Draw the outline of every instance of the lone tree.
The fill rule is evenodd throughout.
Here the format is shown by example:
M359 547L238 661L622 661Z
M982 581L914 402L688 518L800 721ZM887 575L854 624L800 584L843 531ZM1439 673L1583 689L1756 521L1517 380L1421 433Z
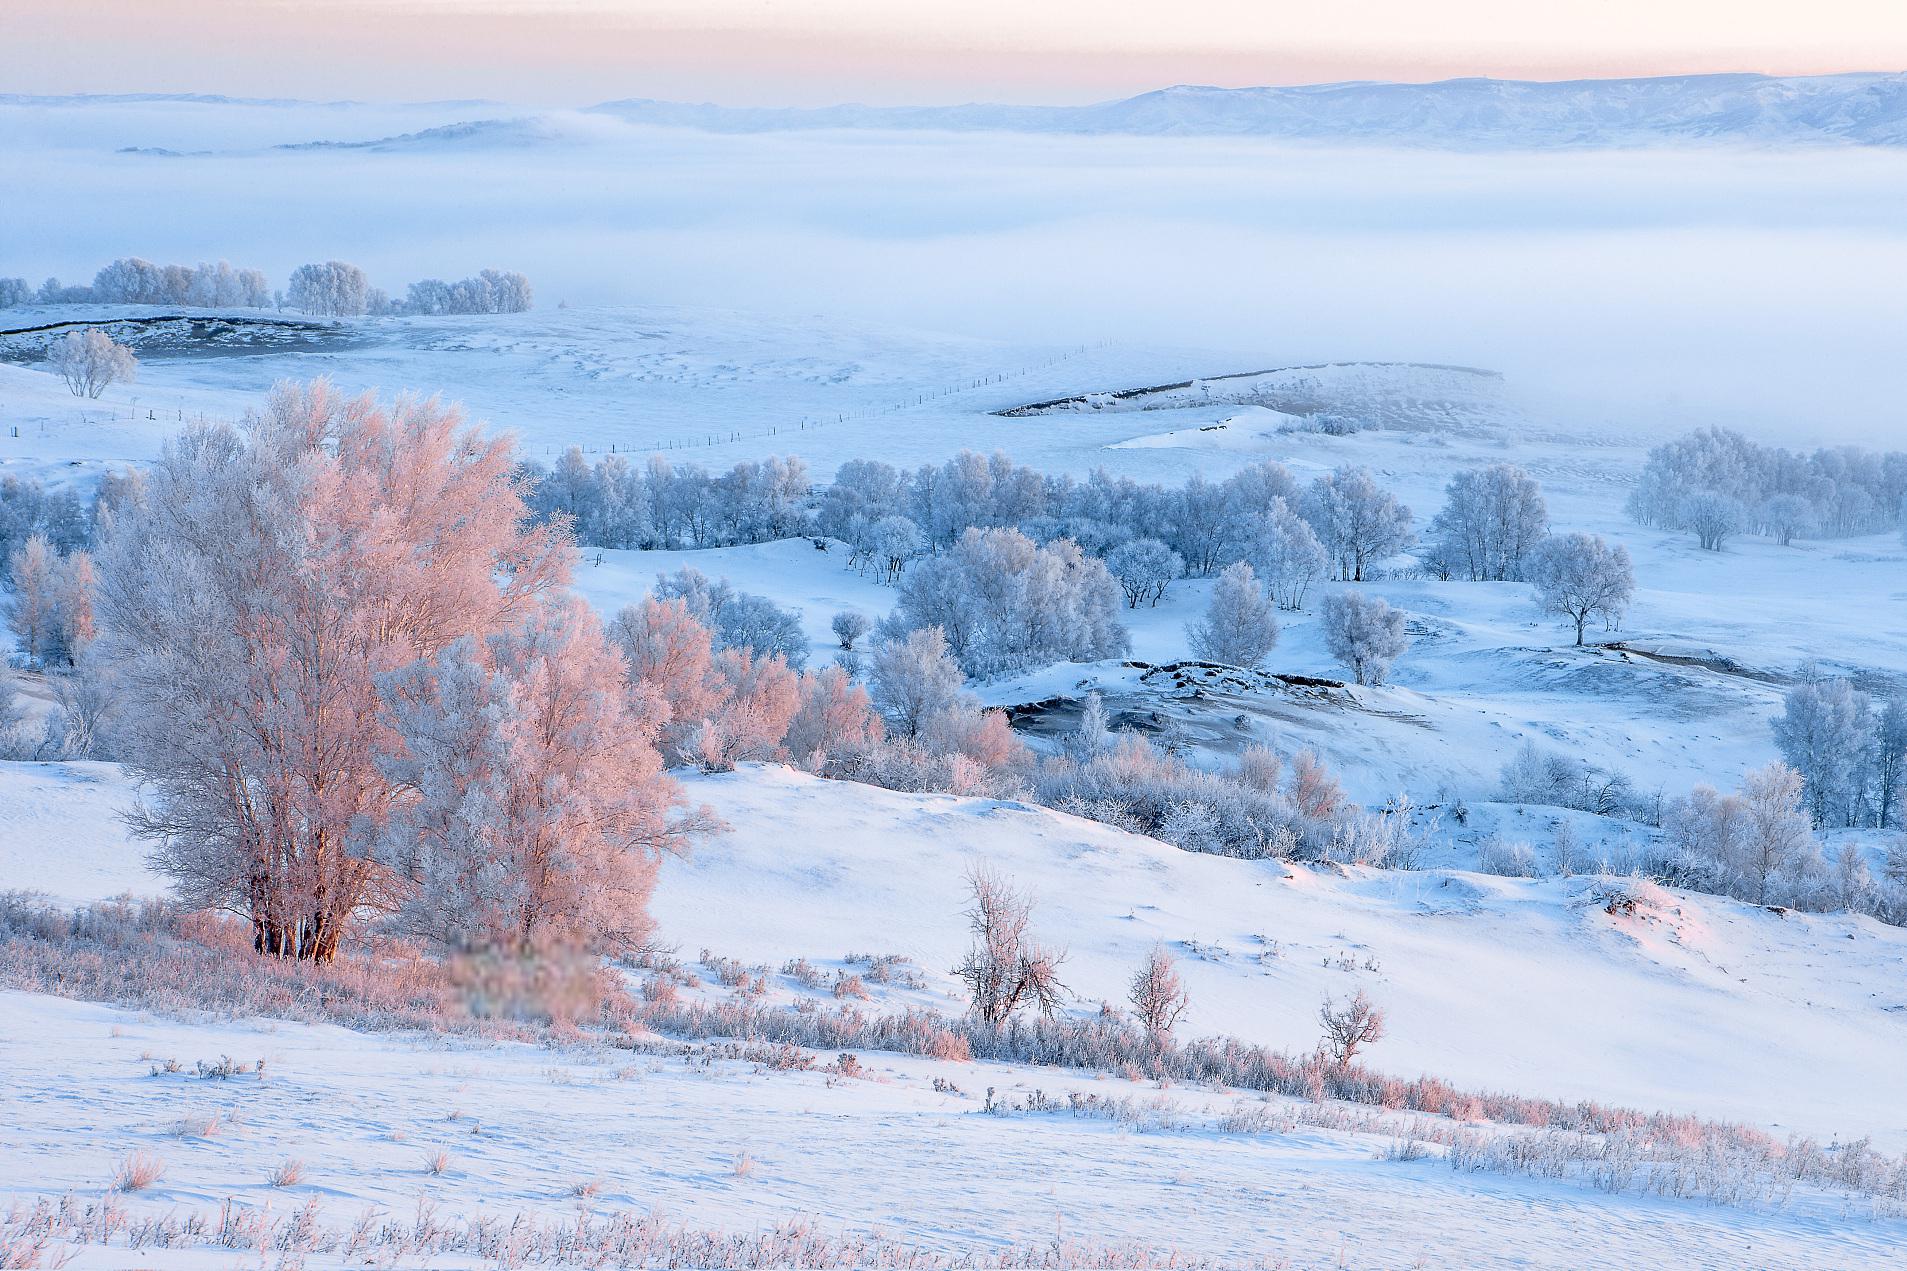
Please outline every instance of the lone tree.
M974 1013L985 1024L999 1026L1020 1009L1031 1006L1050 1017L1059 1007L1065 990L1057 975L1065 955L1038 944L1029 933L1032 900L1013 888L1007 879L986 865L976 865L967 873L972 905L967 914L975 943L954 973L966 984Z
M1258 580L1251 565L1241 561L1228 566L1216 581L1205 618L1187 626L1190 649L1201 659L1249 669L1260 667L1275 647L1280 633L1274 604Z
M1321 1005L1319 1017L1324 1030L1319 1049L1337 1071L1342 1072L1352 1064L1361 1049L1382 1039L1385 1032L1385 1013L1369 1000L1360 988L1349 1001L1341 1004L1327 996Z
M1178 975L1174 960L1163 944L1155 944L1149 952L1146 962L1134 976L1129 989L1129 999L1135 1016L1148 1035L1156 1040L1166 1039L1189 1006L1189 998Z
M329 961L351 924L367 911L393 907L404 882L374 855L383 829L412 795L386 767L404 741L379 699L379 676L437 656L459 640L512 633L567 581L574 549L557 529L529 526L508 442L486 438L436 402L348 400L321 383L277 388L241 431L225 425L195 426L167 445L151 471L145 494L114 517L99 558L100 647L121 694L120 756L149 791L132 827L157 845L153 859L189 903L247 917L260 953Z
M1584 644L1584 629L1591 618L1600 617L1612 625L1621 620L1633 595L1635 584L1633 568L1625 547L1610 547L1602 537L1578 532L1547 538L1532 555L1526 572L1534 585L1537 601L1547 611L1560 615L1574 624L1576 645Z
M62 378L74 395L96 400L114 382L131 382L136 376L137 362L130 348L113 340L99 328L89 328L83 332L70 332L53 346L48 359L50 366Z
M1409 646L1405 613L1380 598L1356 592L1341 592L1328 596L1323 606L1323 624L1327 648L1333 657L1352 671L1358 684L1376 686L1383 684L1393 663Z

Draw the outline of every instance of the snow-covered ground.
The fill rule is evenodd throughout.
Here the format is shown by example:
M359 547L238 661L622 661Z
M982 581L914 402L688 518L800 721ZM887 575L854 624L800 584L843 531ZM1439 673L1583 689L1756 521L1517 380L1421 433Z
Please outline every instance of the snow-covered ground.
M800 455L823 482L848 458L911 466L993 449L1045 471L1174 482L1276 459L1302 482L1345 463L1366 466L1426 524L1457 471L1507 460L1539 480L1556 529L1599 532L1632 552L1640 587L1614 647L1576 648L1521 585L1382 577L1360 586L1407 610L1413 642L1387 686L1176 690L1147 668L1180 660L1212 584L1180 579L1160 604L1126 611L1135 664L1064 665L976 688L998 706L1103 693L1113 710L1160 714L1211 763L1251 742L1319 752L1357 800L1411 799L1425 842L1418 871L1319 868L1199 856L1043 809L826 782L774 767L687 780L732 828L664 869L655 907L664 942L769 968L769 1004L832 999L775 971L792 958L847 973L849 953L906 956L920 982L879 988L868 1010L959 1009L950 970L966 945L962 871L991 860L1037 897L1037 930L1063 948L1076 1011L1114 1002L1155 940L1175 951L1193 1001L1182 1031L1308 1050L1320 997L1363 989L1390 1014L1373 1066L1489 1090L1698 1114L1820 1139L1907 1150L1907 933L1862 917L1803 915L1599 877L1508 879L1470 872L1486 837L1549 848L1556 826L1615 858L1653 831L1602 817L1494 802L1500 768L1528 740L1629 777L1643 795L1734 784L1776 755L1768 721L1807 662L1878 688L1907 685L1907 549L1896 536L1777 544L1744 535L1718 553L1627 521L1620 505L1650 446L1697 423L1726 422L1788 445L1850 438L1897 449L1899 292L1871 285L1900 255L1899 165L1893 153L1502 158L1293 155L1255 141L834 135L713 137L584 116L504 121L490 102L399 107L0 100L0 151L21 162L13 225L47 260L0 261L0 274L85 270L128 252L285 268L325 254L341 226L373 226L355 253L385 285L494 264L531 270L541 307L523 315L282 323L277 313L190 312L143 335L138 381L80 400L36 363L43 324L154 317L131 307L0 310L0 474L83 488L109 466L144 464L187 421L238 419L276 379L329 376L345 389L443 394L545 462L570 445L724 468L744 457ZM1222 1127L1241 1094L1052 1068L861 1054L861 1075L574 1042L555 1048L255 1019L190 1018L0 991L0 1201L100 1190L129 1150L164 1157L166 1177L127 1203L143 1214L316 1200L337 1224L430 1201L462 1214L653 1208L687 1225L751 1231L795 1216L956 1253L1083 1237L1314 1266L1882 1266L1907 1257L1907 1228L1863 1199L1801 1188L1781 1207L1662 1199L1385 1157L1399 1124L1351 1129L1274 1099L1269 1130ZM67 904L163 890L119 820L138 793L116 765L0 763L0 884ZM799 610L814 664L833 656L835 611L887 612L896 592L802 539L698 552L584 551L575 586L607 615L685 565ZM1285 623L1270 671L1336 680L1315 613L1328 584ZM1131 1101L1113 1118L1026 1109L1037 1092ZM265 1078L200 1079L194 1061L266 1059ZM1384 425L1336 437L1301 421L1320 413ZM286 1157L306 1162L305 1180L282 1190L265 1178ZM91 1249L74 1266L123 1266L122 1251ZM192 1253L149 1250L149 1265L197 1266ZM1475 363L1505 376L1384 361ZM150 199L103 199L137 177ZM1796 208L1792 188L1841 190Z

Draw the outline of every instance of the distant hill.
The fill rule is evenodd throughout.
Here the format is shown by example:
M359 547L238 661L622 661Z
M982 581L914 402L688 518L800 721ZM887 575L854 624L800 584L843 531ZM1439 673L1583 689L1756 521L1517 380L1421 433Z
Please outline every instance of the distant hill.
M590 109L632 122L730 132L853 128L1094 134L1259 136L1311 141L1352 141L1462 148L1646 145L1685 142L1736 141L1765 144L1907 145L1907 73L1860 73L1806 78L1739 74L1554 82L1460 79L1424 84L1369 82L1233 89L1181 86L1086 106L1016 106L977 104L931 107L878 107L847 105L809 109L742 108L637 100L604 103Z

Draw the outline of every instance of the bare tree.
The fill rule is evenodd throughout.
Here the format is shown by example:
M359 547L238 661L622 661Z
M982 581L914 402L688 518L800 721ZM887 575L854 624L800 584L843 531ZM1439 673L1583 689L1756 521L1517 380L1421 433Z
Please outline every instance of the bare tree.
M1032 1006L1048 1017L1058 1009L1065 991L1056 974L1065 956L1034 941L1029 932L1032 902L1002 875L984 864L975 864L967 873L972 905L967 913L975 943L954 973L966 984L974 1013L985 1023L998 1026L1024 1007Z
M1319 1017L1325 1031L1319 1049L1339 1071L1347 1070L1361 1049L1382 1039L1385 1032L1385 1013L1370 1001L1360 988L1348 1002L1341 1004L1327 996L1321 1005Z
M1189 998L1177 973L1174 958L1161 942L1152 946L1145 963L1131 980L1128 997L1136 1017L1149 1036L1158 1039L1166 1039L1189 1006Z
M83 332L70 332L53 347L48 359L50 366L62 378L74 395L96 399L114 382L130 382L136 377L137 362L130 348L113 340L98 328L89 328Z

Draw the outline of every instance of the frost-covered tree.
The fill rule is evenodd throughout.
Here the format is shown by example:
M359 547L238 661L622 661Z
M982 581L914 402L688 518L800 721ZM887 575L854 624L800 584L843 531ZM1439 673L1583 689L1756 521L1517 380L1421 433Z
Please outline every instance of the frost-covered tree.
M1747 897L1762 905L1768 903L1771 883L1783 872L1792 871L1804 862L1818 859L1819 853L1803 803L1803 776L1789 766L1776 762L1746 775L1741 792L1742 816L1736 865L1745 885Z
M629 679L656 695L666 707L665 721L659 729L658 742L668 763L685 763L691 758L693 740L702 723L715 715L723 695L715 670L712 634L690 612L686 603L678 598L658 599L652 595L620 611L610 626L609 636L622 654Z
M1473 581L1519 579L1528 555L1548 534L1548 512L1537 482L1523 469L1507 463L1459 473L1446 487L1447 503L1430 524L1430 538L1440 557Z
M34 290L24 278L0 278L0 309L22 307L32 303Z
M381 765L403 744L380 707L376 677L437 655L456 641L514 628L567 580L573 550L560 534L527 526L508 442L486 438L434 402L347 399L320 384L278 387L244 427L194 426L166 446L150 472L143 498L114 515L99 557L100 659L111 670L121 705L114 745L148 795L130 823L155 845L153 860L190 904L236 912L249 920L259 952L328 961L360 914L395 903L400 883L372 852L401 797Z
M1164 595L1171 582L1184 573L1184 559L1158 539L1144 538L1125 543L1107 555L1106 566L1118 581L1130 608L1135 608L1143 601L1155 606Z
M710 630L717 649L746 648L763 655L777 655L797 671L805 665L809 647L797 613L780 608L767 598L734 590L725 579L713 582L693 567L685 567L673 574L659 576L653 593L660 599L682 599L691 616Z
M7 579L12 593L3 600L7 620L26 656L35 662L44 662L58 645L58 598L60 563L58 554L43 536L34 534L7 559Z
M1700 548L1718 552L1728 539L1742 530L1747 517L1740 499L1708 489L1690 494L1683 500L1679 512L1681 524L1696 535Z
M1312 585L1326 572L1331 559L1310 525L1282 497L1272 496L1244 532L1244 559L1250 563L1280 607L1292 611L1300 610Z
M744 645L720 650L714 658L714 670L720 699L690 737L689 750L694 760L705 772L731 771L738 763L777 760L783 757L781 744L799 704L799 676L779 655L760 653Z
M1907 697L1896 695L1888 699L1876 713L1872 767L1876 825L1884 829L1898 824L1903 797L1907 792Z
M1784 547L1791 545L1794 540L1811 532L1814 528L1814 512L1807 500L1797 494L1785 493L1775 495L1764 502L1759 509L1758 517L1766 533Z
M872 699L904 737L915 737L929 720L954 706L963 694L965 679L938 627L927 627L886 636L876 645L868 670Z
M1260 668L1276 645L1280 630L1274 605L1249 564L1241 561L1228 566L1216 580L1206 615L1186 628L1193 655L1205 660L1251 669Z
M853 651L856 641L865 636L873 625L867 615L858 611L848 610L836 613L831 620L831 630L838 640L842 650Z
M1327 649L1333 658L1351 670L1359 685L1383 685L1393 664L1409 646L1405 613L1377 597L1353 591L1340 591L1327 597L1322 608L1323 627Z
M1546 611L1562 616L1574 625L1576 644L1582 645L1587 622L1599 617L1611 625L1620 622L1632 597L1635 587L1633 568L1626 547L1610 547L1601 536L1574 532L1545 539L1531 554L1524 569L1533 586L1538 604Z
M76 663L85 655L98 637L94 597L97 584L97 572L92 556L86 551L76 549L60 558L53 578L53 600L56 647L69 665Z
M1875 730L1870 699L1845 679L1833 678L1801 682L1785 694L1782 713L1773 720L1774 741L1788 765L1798 772L1805 787L1808 812L1817 826L1854 824L1858 818Z
M113 383L132 381L136 377L137 361L130 347L115 341L98 328L89 328L84 331L71 331L53 345L48 357L48 365L63 380L74 395L97 399Z
M950 652L966 673L981 677L1009 673L1061 661L1092 661L1124 655L1130 642L1118 619L1121 593L1103 562L1090 558L1070 539L1041 546L1014 529L968 529L952 548L918 562L902 581L896 617L904 628L939 627Z
M1338 579L1362 582L1370 565L1407 549L1413 542L1410 510L1377 485L1368 469L1345 465L1315 480L1305 493L1300 510L1333 560Z
M366 312L371 288L364 272L356 266L345 262L333 261L322 264L306 264L295 269L289 279L288 298L290 305L309 314L323 316L360 316Z
M843 759L866 754L882 742L885 732L880 716L874 710L867 690L852 680L838 665L807 672L800 679L798 705L786 728L784 747L793 762L809 772L824 772Z
M395 918L405 930L454 948L526 955L564 950L619 954L641 947L652 931L647 905L661 857L682 850L705 817L682 815L680 790L664 773L654 742L665 708L653 694L626 679L622 662L586 604L567 598L544 605L525 622L481 640L465 636L431 658L379 677L380 691L402 744L380 761L399 798L377 844L378 860L406 883Z

